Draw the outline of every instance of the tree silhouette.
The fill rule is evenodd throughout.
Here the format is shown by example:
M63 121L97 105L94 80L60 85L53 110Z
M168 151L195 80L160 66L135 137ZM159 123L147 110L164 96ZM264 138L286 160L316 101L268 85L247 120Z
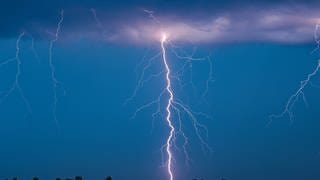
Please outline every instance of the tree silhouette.
M33 177L33 180L39 180L39 178L37 177Z
M77 176L76 175L75 180L82 180L83 179L82 176Z
M109 176L108 177L107 176L105 180L112 180L112 178L113 177Z

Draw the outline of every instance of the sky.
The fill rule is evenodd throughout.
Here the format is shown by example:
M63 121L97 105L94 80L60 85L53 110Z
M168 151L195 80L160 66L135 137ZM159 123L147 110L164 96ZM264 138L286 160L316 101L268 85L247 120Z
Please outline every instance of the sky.
M44 179L53 179L58 176L65 177L83 176L87 179L101 179L110 175L116 180L138 179L169 180L167 169L167 155L163 150L169 131L165 118L165 108L169 95L161 92L166 88L165 69L161 56L161 39L164 34L168 40L165 44L167 59L171 72L172 87L175 97L196 115L198 128L204 126L198 133L191 118L181 109L181 122L177 110L173 108L172 120L177 129L181 126L188 139L188 146L184 149L184 139L181 132L177 134L172 150L174 156L173 169L175 180L202 178L206 180L217 180L221 178L240 180L320 179L319 109L320 96L318 92L320 85L317 68L320 51L316 48L320 42L320 31L317 25L320 21L319 2L315 1L244 1L176 0L108 1L98 0L66 1L15 0L3 2L0 9L0 179L17 176L21 179L31 179L34 175Z

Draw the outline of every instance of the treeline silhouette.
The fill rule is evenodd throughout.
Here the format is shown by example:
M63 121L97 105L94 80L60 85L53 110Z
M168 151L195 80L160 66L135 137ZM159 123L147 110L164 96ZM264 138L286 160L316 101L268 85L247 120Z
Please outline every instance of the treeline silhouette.
M191 180L205 180L203 178L197 179L198 178L195 178ZM221 180L228 180L224 178L220 178L222 179L218 179Z
M85 179L81 176L75 176L75 178L64 178L56 177L56 179L54 180L81 180ZM104 180L112 180L112 177L111 176L107 176ZM33 177L33 180L40 180L40 178L38 177ZM13 177L12 180L18 180L18 177ZM202 179L198 179L195 178L191 180L205 180L201 178ZM226 180L228 179L222 178L219 180ZM5 178L5 180L9 180L9 178Z
M76 176L73 178L64 178L56 177L56 179L54 180L81 180L85 179L81 176ZM112 180L112 177L111 176L107 176L104 180ZM40 180L40 178L38 177L33 177L33 180ZM13 177L12 180L19 180L18 177ZM5 178L5 180L10 180L9 178Z

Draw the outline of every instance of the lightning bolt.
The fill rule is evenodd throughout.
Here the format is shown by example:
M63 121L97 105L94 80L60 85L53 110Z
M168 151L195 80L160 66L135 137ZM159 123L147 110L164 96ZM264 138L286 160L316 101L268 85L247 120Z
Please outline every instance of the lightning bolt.
M202 136L203 132L208 138L208 131L205 125L201 124L198 120L198 117L203 117L206 119L211 119L211 116L201 112L194 111L188 106L183 103L183 101L176 96L173 86L173 81L177 81L182 89L184 85L181 81L180 76L183 76L187 68L192 68L192 61L209 61L209 77L205 84L205 90L201 97L205 97L208 92L208 89L211 81L213 81L212 74L212 63L210 57L202 58L194 58L195 51L190 56L185 53L180 54L175 49L177 48L169 41L167 35L163 33L160 40L161 51L150 58L147 63L143 68L140 76L138 79L138 83L134 90L132 95L125 101L124 105L126 105L136 97L140 89L148 82L155 78L160 78L163 74L165 77L165 86L161 91L158 97L154 100L139 107L133 114L132 118L136 118L137 114L145 109L156 105L156 110L152 114L152 130L154 125L154 122L158 116L165 119L166 124L169 129L165 144L161 147L162 157L166 157L166 160L162 159L162 163L166 168L169 180L173 180L175 178L174 171L174 164L175 160L174 155L174 150L180 150L179 146L176 141L180 137L182 138L183 142L181 146L187 167L190 160L188 153L189 138L183 129L184 125L184 116L191 121L193 127L196 135L201 144L201 146L204 152L212 152L211 147L206 143L206 139ZM173 73L169 64L167 57L167 48L169 47L178 59L185 60L183 66ZM148 69L152 68L158 57L160 58L165 70L159 71L161 72L153 73L145 78ZM165 111L161 110L161 105L165 100ZM190 84L193 86L192 77ZM164 97L167 93L168 97Z
M49 64L51 72L50 74L51 76L53 88L53 111L53 119L56 125L57 129L59 129L59 122L58 122L56 113L58 100L57 93L57 88L60 87L63 89L63 90L65 94L65 91L56 77L56 72L53 60L53 51L55 43L58 41L61 28L64 18L64 10L61 10L60 13L60 18L58 22L56 30L54 34L53 33L54 37L50 42L49 47Z
M170 73L170 69L166 58L166 51L164 43L165 43L167 38L166 35L163 35L161 40L162 56L163 62L165 66L166 72L166 81L167 87L166 85L166 90L169 94L169 97L168 102L166 108L167 113L166 120L170 129L170 131L169 135L167 139L166 146L166 150L168 158L167 165L167 169L170 179L171 180L173 180L172 165L172 152L171 148L172 144L172 139L175 132L175 128L171 120L171 108L174 98L174 96L171 85Z
M290 122L293 123L294 115L292 111L292 109L296 103L299 99L301 97L306 105L308 104L304 93L305 88L310 84L311 86L312 84L312 78L317 75L320 69L320 59L319 59L316 66L312 72L307 75L307 76L304 80L300 81L300 85L298 89L296 90L294 94L291 95L286 103L284 110L279 114L273 114L269 116L270 122L269 120L268 126L272 123L273 119L282 118L286 115L290 116L289 117ZM320 47L320 38L318 34L318 33L320 26L318 23L315 27L314 34L314 39L317 45L316 48L310 53L313 53L319 49Z

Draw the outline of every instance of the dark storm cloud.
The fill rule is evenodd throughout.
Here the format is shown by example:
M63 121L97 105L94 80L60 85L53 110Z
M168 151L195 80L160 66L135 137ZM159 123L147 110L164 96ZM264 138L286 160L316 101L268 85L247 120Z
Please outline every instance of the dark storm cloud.
M234 40L239 41L254 40L297 43L295 42L304 42L312 40L313 28L319 21L320 14L317 12L320 7L318 1L295 1L285 0L281 1L271 0L262 0L253 2L248 0L236 1L227 0L223 1L200 0L196 1L188 0L147 0L139 1L135 0L127 1L88 0L50 1L33 0L29 1L19 0L8 1L1 2L0 11L0 37L11 37L15 36L22 31L27 31L39 37L46 36L53 32L58 20L59 10L64 9L65 13L64 32L67 32L69 37L86 34L92 37L103 35L106 40L117 41L131 41L138 42L142 39L147 39L154 40L158 38L159 34L164 32L170 35L171 39L195 42L230 41ZM145 10L152 12L160 23L156 23L149 18ZM97 13L97 19L94 19L93 13L91 7Z

